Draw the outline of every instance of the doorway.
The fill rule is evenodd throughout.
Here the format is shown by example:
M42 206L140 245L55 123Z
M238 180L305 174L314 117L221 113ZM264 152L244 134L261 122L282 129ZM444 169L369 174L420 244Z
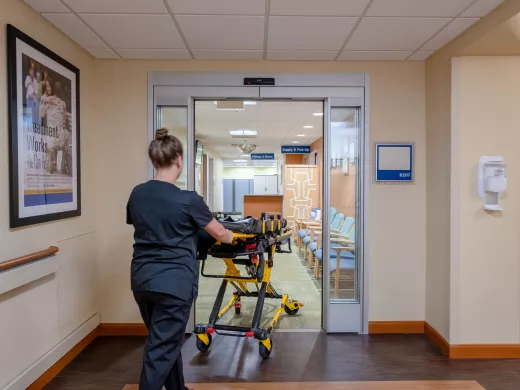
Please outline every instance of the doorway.
M314 159L317 179L318 208L321 213L319 238L317 248L309 249L309 243L302 244L295 234L295 247L302 265L308 267L321 286L321 328L329 333L343 332L365 333L369 330L367 313L368 301L365 267L368 261L365 249L368 171L362 162L368 154L368 108L365 103L368 95L368 78L363 74L291 75L270 75L276 79L277 86L261 87L243 86L244 74L204 74L152 73L149 78L150 107L149 126L151 138L158 124L168 127L159 111L175 108L180 116L185 115L187 188L202 190L196 181L203 177L195 161L199 157L196 151L204 143L198 136L199 124L198 113L200 104L215 108L220 100L226 103L219 108L232 108L236 102L259 102L267 104L279 102L308 103L318 103L322 109L311 114L322 123L321 148L314 148L317 153L312 157L310 148L304 149L305 157L299 160L310 162ZM232 204L224 193L224 187L230 191L238 186L218 180L218 158L209 155L213 160L213 210L227 206L238 210L245 209L236 198L244 198L244 191L254 191L254 185L243 186L240 194L233 193L234 198ZM294 158L293 154L283 156L283 162L277 163L278 185L285 193L284 183L295 182ZM282 209L285 217L291 213L291 206L283 204ZM193 325L196 320L205 321L205 318L196 318L198 301L193 312ZM236 145L247 146L247 137ZM301 190L309 180L296 185ZM220 191L218 186L222 187L222 200L218 200ZM304 195L300 201L308 202ZM301 231L301 226L292 226Z

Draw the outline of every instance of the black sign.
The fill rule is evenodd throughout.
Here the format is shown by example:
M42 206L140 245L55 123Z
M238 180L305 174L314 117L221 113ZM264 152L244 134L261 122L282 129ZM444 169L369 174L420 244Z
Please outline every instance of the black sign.
M245 78L244 81L244 85L253 85L260 86L264 85L274 86L275 84L275 79L273 78Z

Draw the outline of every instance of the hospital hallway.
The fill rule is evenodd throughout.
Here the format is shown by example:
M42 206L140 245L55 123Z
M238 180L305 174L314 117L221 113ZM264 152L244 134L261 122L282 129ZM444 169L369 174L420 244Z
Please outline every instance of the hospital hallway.
M292 389L307 390L303 383L299 383L296 387L271 385L254 387L253 383L269 382L325 382L314 388L339 390L434 389L471 390L475 389L498 390L515 390L520 388L520 362L516 360L450 360L444 357L429 344L424 335L327 335L323 333L291 332L275 332L273 337L274 349L270 359L263 361L258 354L256 343L250 340L227 337L216 337L212 349L208 355L199 354L195 346L194 336L187 338L183 350L184 371L187 383L193 384L190 389L199 390L220 389L224 390L255 389L288 390ZM122 390L124 386L138 384L144 337L106 337L97 338L44 389L52 390L93 389ZM245 386L229 387L216 384L235 383ZM364 382L359 384L346 383L341 387L336 382ZM409 385L400 381L419 381ZM196 383L212 383L203 386Z

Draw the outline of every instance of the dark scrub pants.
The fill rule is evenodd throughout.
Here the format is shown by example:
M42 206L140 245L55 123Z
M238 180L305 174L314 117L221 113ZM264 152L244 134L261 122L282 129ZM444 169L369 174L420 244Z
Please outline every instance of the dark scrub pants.
M140 310L141 315L149 333L145 346L139 389L144 390L161 390L163 386L168 390L186 390L183 373L183 366L181 352L182 344L190 312L192 302L182 300L172 295L145 291L134 291L134 296Z
M140 390L161 390L163 385L168 390L185 390L182 368L181 347L192 304L197 295L199 270L199 263L196 259L199 241L199 232L213 220L213 216L202 198L197 193L190 191L182 191L172 184L156 180L152 180L134 187L127 205L127 223L134 226L134 250L131 267L131 287L138 305L144 322L148 328L149 334L145 347L140 386Z

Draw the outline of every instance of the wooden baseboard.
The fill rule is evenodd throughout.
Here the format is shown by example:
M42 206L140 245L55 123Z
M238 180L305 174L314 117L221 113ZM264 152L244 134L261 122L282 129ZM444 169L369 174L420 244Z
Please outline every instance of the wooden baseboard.
M56 376L76 357L98 336L98 327L92 331L60 359L54 364L46 371L33 383L26 390L38 390L42 389Z
M101 336L147 336L148 334L146 327L143 323L101 323L98 328L98 335Z
M489 345L450 345L449 359L520 359L520 344L509 345L491 344Z
M444 355L449 357L450 355L450 345L444 337L439 333L430 325L427 323L425 323L425 332L426 336Z
M423 334L425 331L425 321L374 321L369 323L369 334Z

